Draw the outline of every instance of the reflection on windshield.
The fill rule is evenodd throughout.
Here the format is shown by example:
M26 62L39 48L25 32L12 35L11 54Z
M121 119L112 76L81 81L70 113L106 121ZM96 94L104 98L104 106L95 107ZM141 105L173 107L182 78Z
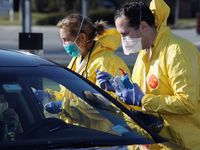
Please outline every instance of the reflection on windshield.
M13 106L13 107L19 116L22 128L22 132L29 130L32 125L38 121L34 115L36 115L33 112L38 110L35 105L39 106L41 113L43 118L59 118L65 121L65 122L74 126L79 126L91 129L97 130L116 135L128 137L144 137L138 134L135 127L136 123L134 123L132 119L125 114L117 107L112 103L103 95L99 91L94 88L77 76L76 76L71 73L68 75L65 71L67 70L57 68L53 70L57 72L52 74L52 68L45 67L38 71L23 68L24 75L20 74L19 77L15 74L15 78L7 78L9 84L5 84L3 93L5 93L9 100L9 106ZM46 111L44 106L50 102L55 102L57 101L62 101L62 105L61 112L55 113L53 114ZM10 79L16 79L15 84L11 84ZM39 91L39 95L35 94Z
M35 81L42 81L42 90L50 94L51 95L49 99L43 101L51 102L62 101L62 111L56 114L52 114L44 110L43 111L46 118L52 117L56 117L61 119L65 121L66 123L87 128L93 129L113 134L123 136L127 135L132 136L141 136L135 131L139 128L137 125L130 117L125 114L118 108L100 93L85 82L79 78L75 76L69 75L71 76L65 76L61 75L60 77L39 77L42 78ZM37 87L31 87L32 89L35 88Z
M84 88L81 90L75 92L68 89L68 84L67 86L63 84L63 85L54 81L45 79L49 83L46 82L44 83L46 88L49 89L48 85L54 85L58 87L59 85L60 89L61 90L51 92L51 94L54 94L53 98L56 98L51 101L59 100L56 97L55 93L62 93L60 97L63 101L62 106L62 112L61 112L57 114L61 119L70 124L93 129L122 136L123 135L132 132L126 121L124 117L129 117L123 113L115 106L101 94L97 91L93 92L89 90L84 90ZM55 117L55 113L51 116L45 111L44 110L46 117Z
M109 101L104 97L101 94L97 93L93 93L89 91L83 91L83 95L84 94L86 99L84 100L88 101L86 102L93 106L97 108L98 109L106 110L111 112L116 113L120 111L116 108L114 110L114 107L113 107L111 102Z

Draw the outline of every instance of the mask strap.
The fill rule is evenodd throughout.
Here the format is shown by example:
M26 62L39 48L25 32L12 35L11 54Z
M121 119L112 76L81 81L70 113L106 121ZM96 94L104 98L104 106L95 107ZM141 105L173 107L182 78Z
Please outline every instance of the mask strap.
M85 18L83 15L81 23L79 30L77 34L77 37L79 35L83 25Z
M74 43L78 38L83 25L85 18L83 15L80 27L78 31L76 39L75 38Z

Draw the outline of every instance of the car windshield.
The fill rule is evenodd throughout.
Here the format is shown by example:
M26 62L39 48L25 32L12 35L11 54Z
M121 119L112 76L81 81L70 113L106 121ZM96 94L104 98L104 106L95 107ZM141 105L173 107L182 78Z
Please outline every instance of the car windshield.
M51 66L41 66L37 67L9 67L1 68L0 73L0 107L5 109L10 108L15 111L8 112L7 117L14 118L18 123L17 127L18 133L23 134L27 130L29 130L32 125L43 118L56 118L64 120L67 124L71 125L95 130L110 134L128 138L128 139L143 138L143 135L137 132L138 127L136 123L117 106L108 99L113 99L105 94L106 93L74 73L61 67ZM54 114L47 112L44 108L47 103L60 100L63 100L63 111ZM1 113L1 118L5 117ZM151 140L147 139L147 141L151 143ZM142 133L146 134L145 129ZM4 135L1 135L2 140ZM4 112L2 109L0 113ZM38 90L41 94L38 94Z

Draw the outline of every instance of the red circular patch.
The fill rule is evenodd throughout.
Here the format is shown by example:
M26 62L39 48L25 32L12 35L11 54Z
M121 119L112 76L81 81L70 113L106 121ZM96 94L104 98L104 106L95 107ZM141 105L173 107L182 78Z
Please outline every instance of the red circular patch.
M158 87L159 83L159 81L156 75L152 74L149 79L148 83L149 83L150 88L155 89Z

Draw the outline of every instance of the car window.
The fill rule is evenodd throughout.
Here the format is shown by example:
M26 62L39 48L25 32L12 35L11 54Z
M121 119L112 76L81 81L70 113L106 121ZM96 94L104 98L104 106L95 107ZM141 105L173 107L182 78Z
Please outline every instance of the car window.
M1 133L0 141L14 141L28 132L32 134L34 133L28 131L38 124L36 123L42 120L56 118L65 122L69 126L74 127L81 127L98 131L112 135L123 137L131 141L136 139L145 140L152 144L151 136L148 135L144 129L139 134L138 130L139 126L115 104L111 102L112 98L103 94L101 90L88 81L86 81L81 77L75 73L60 67L46 66L41 66L37 67L17 67L1 69L0 72L0 108L2 107L8 110L8 112L2 110L0 119ZM63 107L62 112L53 114L48 112L44 109L48 102L54 102L60 100L63 101ZM11 135L8 140L7 134L12 131ZM30 136L29 139L34 138L34 136ZM38 134L43 130L38 130ZM5 77L4 71L7 73ZM31 130L36 132L37 130ZM38 97L38 92L40 93Z
M120 109L113 105L108 99L101 95L98 91L90 90L84 90L84 87L78 94L76 89L70 90L68 87L50 79L42 78L43 88L42 90L49 93L52 97L47 96L43 98L42 103L40 99L39 101L44 108L47 103L62 100L63 102L63 110L59 113L52 114L48 112L44 109L42 109L45 117L47 118L52 117L63 119L66 123L97 130L113 134L120 135L126 134L132 131L126 121L129 117L120 111ZM69 81L68 85L73 84L73 80ZM33 91L34 93L36 88L32 87ZM80 95L82 96L77 96Z

